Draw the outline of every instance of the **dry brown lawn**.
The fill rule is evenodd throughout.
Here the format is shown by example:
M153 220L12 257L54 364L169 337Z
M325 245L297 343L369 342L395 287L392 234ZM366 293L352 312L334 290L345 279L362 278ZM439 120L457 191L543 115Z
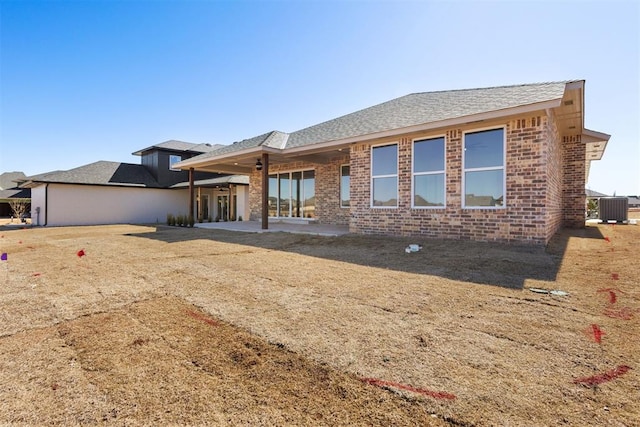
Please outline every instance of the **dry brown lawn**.
M0 228L0 252L8 254L0 266L0 425L90 424L143 425L527 425L640 426L640 287L640 226L595 226L559 233L547 249L487 243L362 236L318 237L282 233L250 234L207 230L122 225L114 226L17 229ZM408 254L403 251L409 242L423 245L421 252ZM568 296L532 292L529 288L566 291Z

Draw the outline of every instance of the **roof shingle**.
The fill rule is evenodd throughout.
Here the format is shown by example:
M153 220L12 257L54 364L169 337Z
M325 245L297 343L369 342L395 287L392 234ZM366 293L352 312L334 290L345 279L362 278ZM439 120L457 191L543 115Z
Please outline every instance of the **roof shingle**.
M544 83L471 89L416 93L397 98L353 113L309 127L292 133L286 146L288 148L342 139L435 122L542 102L562 98L567 82Z
M83 184L123 186L132 186L156 188L161 187L149 172L143 165L104 161L100 161L65 171L58 171L36 175L37 176L27 177L27 181L49 183Z

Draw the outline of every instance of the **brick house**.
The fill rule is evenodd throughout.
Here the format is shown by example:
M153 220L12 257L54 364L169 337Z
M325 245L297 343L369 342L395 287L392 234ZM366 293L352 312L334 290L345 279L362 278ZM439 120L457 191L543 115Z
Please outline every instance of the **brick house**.
M590 162L601 158L610 136L584 128L584 81L558 82L411 94L291 133L275 131L235 143L176 164L181 169L249 175L250 220L261 220L265 229L270 221L297 221L348 225L352 233L386 234L545 244L560 227L583 227L585 222L585 188Z

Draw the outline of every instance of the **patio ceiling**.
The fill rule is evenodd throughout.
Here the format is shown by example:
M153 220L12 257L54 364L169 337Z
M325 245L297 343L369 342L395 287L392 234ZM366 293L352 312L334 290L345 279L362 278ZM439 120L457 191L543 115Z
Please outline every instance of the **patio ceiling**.
M244 150L229 153L213 158L199 161L197 165L197 170L202 171L219 173L242 174L248 175L256 168L256 164L264 152L268 154L270 167L280 164L284 164L299 161L303 161L322 164L327 163L333 158L343 155L348 150L349 144L327 147L317 147L314 149L308 149L303 152L284 152L280 149L262 146L254 147ZM183 164L188 165L188 161L184 161Z

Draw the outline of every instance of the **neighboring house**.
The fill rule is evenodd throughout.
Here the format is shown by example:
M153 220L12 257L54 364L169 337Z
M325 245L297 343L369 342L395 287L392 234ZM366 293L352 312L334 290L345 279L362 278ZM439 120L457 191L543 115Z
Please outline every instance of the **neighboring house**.
M586 129L584 122L584 80L411 94L291 133L275 131L223 147L180 162L177 168L249 175L251 220L261 219L265 229L270 221L315 221L323 223L348 225L351 232L402 235L423 235L428 237L521 242L545 244L561 226L583 227L585 222L585 188L590 162L601 158L610 136Z
M0 174L0 217L10 217L14 214L10 204L11 199L30 199L31 193L29 189L25 189L19 188L19 183L25 178L25 174L22 172L7 172Z
M136 164L101 161L65 171L57 171L24 178L21 187L30 189L32 196L32 223L38 225L80 225L122 223L165 223L167 214L184 215L189 213L190 190L189 185L190 173L172 167L175 163L221 147L217 145L195 144L178 141L168 141L132 153L141 156L141 164ZM248 217L248 180L246 176L223 176L217 173L197 172L191 176L197 196L194 200L195 216L205 218L219 216L223 219L233 219L240 214Z
M610 197L609 195L588 189L586 191L586 195L587 199L598 199L602 197Z
M629 200L628 204L629 208L640 208L640 197L636 196L628 196L628 200Z

